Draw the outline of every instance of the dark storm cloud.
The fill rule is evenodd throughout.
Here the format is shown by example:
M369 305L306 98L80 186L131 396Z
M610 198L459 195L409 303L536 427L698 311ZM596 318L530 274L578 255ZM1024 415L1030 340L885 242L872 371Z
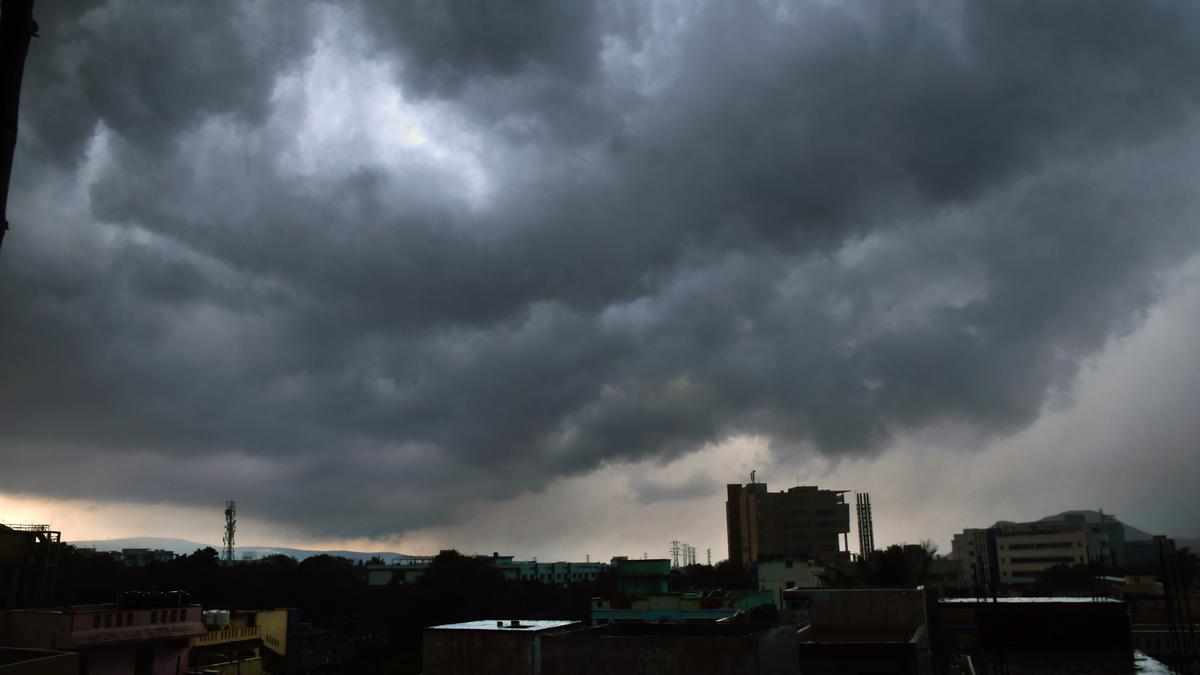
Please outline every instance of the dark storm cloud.
M212 116L231 115L249 124L259 123L268 112L274 80L288 69L297 67L311 47L310 7L304 2L288 3L275 1L191 3L142 0L115 2L103 0L67 0L41 3L36 14L42 36L29 57L26 90L22 102L24 142L61 159L75 159L100 122L137 143L152 147L169 142L198 122Z
M880 451L898 433L956 424L983 436L1013 432L1035 420L1048 401L1069 394L1080 364L1113 336L1128 331L1155 301L1160 276L1197 251L1190 177L1200 68L1200 10L1181 3L774 5L751 3L662 4L636 11L610 3L377 3L350 10L322 3L103 3L53 10L30 57L13 217L18 224L0 260L0 352L16 356L0 389L0 436L8 466L0 490L197 503L235 492L268 517L325 532L380 535L438 523L474 499L500 499L612 461L675 457L737 434L765 434L779 453L810 446L832 455ZM406 100L434 105L482 139L489 192L473 204L457 172L398 157L393 165L367 156L363 147L322 147L338 168L319 172L289 167L306 124L363 124L302 119L284 87L329 53L349 54L350 100L373 64L384 63ZM642 483L630 485L642 501L681 498L707 486Z
M635 498L639 503L648 504L665 501L685 500L700 497L708 496L720 488L720 483L711 476L705 472L694 472L681 482L661 482L645 476L637 475L630 478L629 484Z

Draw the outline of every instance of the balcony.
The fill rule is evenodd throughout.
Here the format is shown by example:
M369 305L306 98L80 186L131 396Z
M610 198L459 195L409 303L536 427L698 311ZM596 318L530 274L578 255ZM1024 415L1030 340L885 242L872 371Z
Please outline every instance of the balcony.
M189 645L193 647L215 645L261 639L261 626L244 626L225 628L209 632L204 635L192 638Z

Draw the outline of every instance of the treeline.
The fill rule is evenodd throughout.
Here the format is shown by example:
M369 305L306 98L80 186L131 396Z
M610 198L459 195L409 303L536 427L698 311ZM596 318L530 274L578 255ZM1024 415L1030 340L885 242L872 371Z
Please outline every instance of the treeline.
M193 601L211 609L296 607L303 620L319 627L350 628L386 636L390 640L418 640L424 626L486 618L547 618L589 621L593 597L619 597L616 575L611 569L594 581L575 583L568 587L527 580L506 580L488 561L450 551L439 553L423 576L413 583L368 588L365 564L324 554L300 561L281 555L223 565L215 548L205 548L169 562L153 562L143 567L125 567L111 555L65 546L61 557L56 592L58 605L115 601L122 591L187 591ZM754 576L724 562L715 566L695 565L671 572L670 590L756 588Z

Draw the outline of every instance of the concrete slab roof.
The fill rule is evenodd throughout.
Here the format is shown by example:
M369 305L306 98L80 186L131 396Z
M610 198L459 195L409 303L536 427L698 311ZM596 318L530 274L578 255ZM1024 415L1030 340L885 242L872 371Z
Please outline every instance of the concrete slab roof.
M535 632L569 627L582 624L578 621L562 620L538 620L486 619L452 624L448 624L429 627L433 630L475 630L525 632Z

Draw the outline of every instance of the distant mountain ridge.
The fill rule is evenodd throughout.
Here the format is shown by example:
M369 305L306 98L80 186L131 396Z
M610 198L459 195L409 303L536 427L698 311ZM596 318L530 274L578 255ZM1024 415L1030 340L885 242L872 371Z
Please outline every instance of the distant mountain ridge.
M1072 510L1041 518L1043 522L1063 521L1067 515L1083 515L1086 523L1101 523L1101 512L1094 510ZM1118 520L1124 527L1126 541L1130 542L1137 541L1147 541L1153 539L1153 535L1143 530ZM1174 536L1169 538L1174 539L1177 549L1189 548L1193 552L1200 552L1200 537L1191 536L1191 537ZM1102 514L1106 516L1111 516L1114 514Z
M130 537L99 540L82 540L67 542L77 547L86 548L93 548L99 551L119 551L124 548L142 548L168 550L178 555L187 555L205 547L209 547L220 550L221 546L181 539L162 537ZM278 554L287 555L300 560L323 554L342 557L357 561L366 561L376 556L388 561L398 558L410 558L411 556L397 552L383 551L313 550L284 547L260 546L236 546L236 554L240 560L243 553L252 553L257 558Z
M1074 516L1083 515L1085 523L1098 523L1102 521L1102 515L1106 517L1113 517L1114 514L1106 513L1102 514L1099 510L1070 510L1041 518L1037 522L1064 522L1069 515ZM1141 529L1117 519L1124 528L1126 542L1147 541L1153 539L1153 535ZM1194 552L1200 552L1200 537L1190 537L1174 536L1172 537L1178 549L1187 548ZM1000 520L993 524L992 527L1015 524L1014 521Z
M1102 516L1113 517L1113 514L1104 514L1096 510L1070 510L1042 518L1039 522L1058 522L1065 521L1067 516L1083 516L1086 523L1093 524L1102 522ZM1117 522L1121 522L1124 528L1126 541L1143 541L1152 539L1153 535L1122 521L1118 517Z

